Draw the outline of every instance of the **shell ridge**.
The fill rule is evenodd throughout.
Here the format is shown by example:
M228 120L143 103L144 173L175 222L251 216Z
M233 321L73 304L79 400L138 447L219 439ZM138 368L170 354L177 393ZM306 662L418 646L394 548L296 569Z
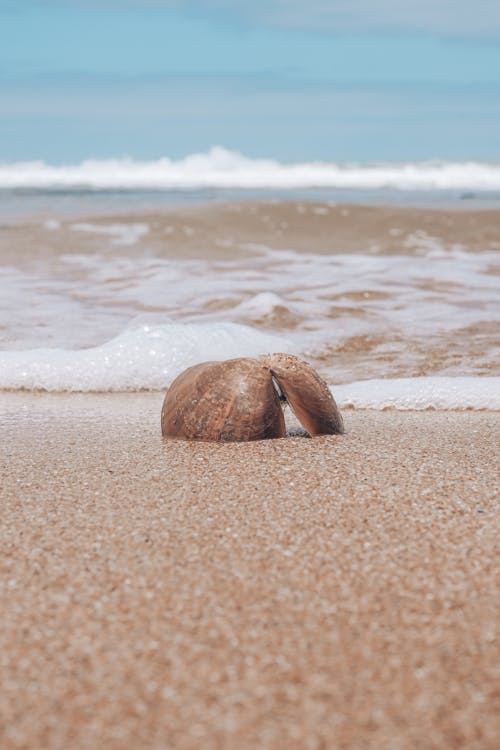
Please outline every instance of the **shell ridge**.
M340 434L344 432L343 420L340 412L328 386L318 373L306 362L292 355L279 353L267 356L265 360L284 395L288 404L301 424L311 436L326 434Z

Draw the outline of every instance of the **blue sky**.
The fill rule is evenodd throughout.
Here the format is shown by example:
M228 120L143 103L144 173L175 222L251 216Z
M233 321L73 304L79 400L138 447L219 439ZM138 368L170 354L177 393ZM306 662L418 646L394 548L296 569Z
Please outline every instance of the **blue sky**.
M137 158L177 157L218 143L253 156L272 156L284 160L321 159L331 160L500 159L500 3L489 0L442 0L438 3L425 0L411 4L389 0L275 0L238 3L227 0L178 1L155 0L0 0L0 161L41 158L51 162L78 161L84 158L128 155Z

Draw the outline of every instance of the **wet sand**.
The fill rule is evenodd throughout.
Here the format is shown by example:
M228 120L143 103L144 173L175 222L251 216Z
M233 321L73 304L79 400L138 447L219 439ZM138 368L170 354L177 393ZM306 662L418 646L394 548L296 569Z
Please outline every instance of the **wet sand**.
M160 210L117 213L110 215L28 219L0 225L0 251L7 293L0 322L0 347L13 350L26 347L89 348L112 340L138 315L184 323L231 321L288 337L330 381L346 382L374 377L407 377L433 375L490 375L498 372L500 329L495 281L500 274L500 211L346 205L300 201L232 201L170 206ZM434 269L448 250L459 251L455 257L460 268L460 251L485 257L485 278L453 270L448 256L446 269ZM323 270L316 278L306 270L294 270L308 253ZM397 268L408 260L406 271L393 277L376 266L381 256ZM354 259L354 264L335 268L335 254ZM362 253L372 273L362 274L355 260ZM178 279L177 294L171 294L172 272ZM79 319L68 336L66 320ZM293 251L293 257L276 254L274 250ZM180 269L165 268L171 261L179 262ZM342 276L343 268L351 268L350 277ZM13 289L14 303L9 303L8 290Z
M216 445L163 441L158 431L162 394L98 395L43 395L4 393L0 395L1 520L0 595L0 745L4 750L155 749L291 750L344 748L378 750L497 750L500 725L497 625L500 614L497 548L499 536L498 495L500 413L447 413L345 412L347 435L323 439L292 438L248 444Z
M500 249L500 209L473 210L433 209L391 206L362 206L303 201L233 201L225 203L175 205L170 208L95 216L61 217L47 221L46 215L36 220L11 222L0 225L0 255L4 262L18 263L76 253L101 252L106 246L106 255L135 256L139 244L156 257L226 258L251 254L260 245L275 249L290 249L300 252L333 253L416 254L423 248L464 248L472 253ZM140 242L123 243L106 233L112 225L147 225L148 233L140 237ZM77 228L87 224L87 229Z

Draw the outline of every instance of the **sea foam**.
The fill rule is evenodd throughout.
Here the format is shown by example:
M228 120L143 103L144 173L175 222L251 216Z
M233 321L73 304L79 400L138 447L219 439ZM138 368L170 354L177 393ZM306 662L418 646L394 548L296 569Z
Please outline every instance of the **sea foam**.
M141 238L148 234L150 225L142 223L126 223L122 224L116 223L106 225L87 223L76 223L70 226L72 230L94 234L103 234L110 237L110 244L117 245L127 246L136 244ZM46 228L54 228L51 226L47 226L47 222L45 222Z
M500 377L463 377L429 376L423 377L392 379L374 379L335 386L332 391L339 406L372 409L424 410L428 409L445 410L500 410Z
M289 351L291 345L285 338L256 331L247 326L231 323L207 324L175 324L145 325L128 329L110 341L102 345L85 349L73 350L44 348L21 351L0 351L0 389L20 390L71 391L85 392L155 390L164 388L184 369L201 361L216 360L258 355L274 351Z
M247 326L231 323L207 324L171 324L133 326L103 345L79 350L55 349L34 349L23 351L0 351L0 390L25 390L95 392L164 390L182 370L201 361L220 360L246 356L254 357L274 351L291 351L292 346L286 338L257 331ZM401 379L374 379L333 386L331 391L340 407L412 410L500 409L500 377L417 377Z
M0 164L0 189L38 189L146 190L240 189L302 189L313 188L346 189L451 190L491 191L500 189L500 164L481 162L340 163L319 161L296 163L284 163L273 159L249 158L240 153L217 146L204 153L197 153L178 160L163 158L154 161L142 162L131 159L86 160L79 164L57 166L38 161Z

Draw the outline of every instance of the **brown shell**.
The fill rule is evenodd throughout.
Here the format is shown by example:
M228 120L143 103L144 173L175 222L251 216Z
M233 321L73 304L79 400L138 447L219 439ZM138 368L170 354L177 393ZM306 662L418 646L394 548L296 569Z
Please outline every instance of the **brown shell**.
M190 368L177 377L168 390L164 400L161 418L162 434L169 437L207 441L246 441L285 437L285 421L269 368L257 360L246 358L241 358L220 362L206 362Z
M270 368L271 372L299 421L311 436L338 434L344 432L343 419L328 386L310 365L297 357L287 354L279 353L264 357L263 362Z

